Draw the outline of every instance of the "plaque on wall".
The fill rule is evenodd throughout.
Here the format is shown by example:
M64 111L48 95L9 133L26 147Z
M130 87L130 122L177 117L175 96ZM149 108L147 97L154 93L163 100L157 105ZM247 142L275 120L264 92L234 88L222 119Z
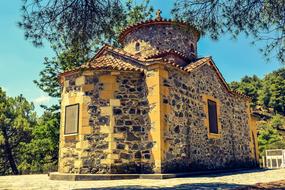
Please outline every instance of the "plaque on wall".
M73 105L69 105L65 107L65 124L64 133L65 135L72 134L76 134L78 133L79 125L79 104L75 104Z

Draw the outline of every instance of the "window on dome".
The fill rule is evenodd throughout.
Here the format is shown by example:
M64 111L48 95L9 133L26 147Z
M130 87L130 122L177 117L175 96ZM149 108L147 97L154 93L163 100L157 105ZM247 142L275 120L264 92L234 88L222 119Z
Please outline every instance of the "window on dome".
M137 42L135 45L135 51L138 52L140 51L140 43Z
M194 53L195 52L194 45L191 43L190 48L192 53L193 52Z

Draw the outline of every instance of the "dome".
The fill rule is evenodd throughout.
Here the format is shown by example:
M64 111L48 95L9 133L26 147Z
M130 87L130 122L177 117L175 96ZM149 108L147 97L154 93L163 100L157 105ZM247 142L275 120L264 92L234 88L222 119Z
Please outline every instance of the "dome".
M149 58L153 56L157 56L161 54L165 55L166 52L172 52L172 54L176 54L182 59L187 59L191 60L196 59L197 55L197 42L200 36L200 32L194 27L186 23L181 21L169 20L161 18L159 10L155 19L143 22L130 26L123 30L119 37L119 42L123 45L123 49L127 52L132 54L139 55L146 58Z

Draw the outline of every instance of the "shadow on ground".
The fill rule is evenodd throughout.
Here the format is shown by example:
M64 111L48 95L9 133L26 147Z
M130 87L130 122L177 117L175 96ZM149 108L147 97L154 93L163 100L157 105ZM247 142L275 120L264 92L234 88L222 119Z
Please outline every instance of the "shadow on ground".
M255 173L262 172L270 170L270 169L261 168L258 168L254 169L248 169L244 170L230 171L226 172L228 171L218 172L216 174L214 170L214 173L210 174L211 173L204 174L194 175L189 177L220 177L227 176L238 175L242 174Z
M171 187L160 187L152 186L154 187L138 186L127 186L129 185L123 186L112 187L98 188L85 188L73 189L76 190L120 190L125 190L123 189L130 190L135 190L139 189L150 190L186 190L190 189L201 190L211 190L230 189L236 189L245 188L249 186L236 184L216 183L194 183L192 184L184 184L178 185Z
M190 189L201 190L215 190L228 189L243 190L260 189L253 186L243 185L239 184L223 183L191 183L187 184L182 184L171 187L167 187L151 186L153 187L145 186L127 186L129 185L113 187L93 188L77 188L73 190L125 190L123 189L130 190L142 189L149 190L179 190L186 190ZM191 178L200 177L220 177L232 175L236 175L250 173L263 172L267 170L268 169L253 169L249 170L243 170L227 172L210 174L202 174L195 176L190 176ZM104 183L104 181L101 182Z

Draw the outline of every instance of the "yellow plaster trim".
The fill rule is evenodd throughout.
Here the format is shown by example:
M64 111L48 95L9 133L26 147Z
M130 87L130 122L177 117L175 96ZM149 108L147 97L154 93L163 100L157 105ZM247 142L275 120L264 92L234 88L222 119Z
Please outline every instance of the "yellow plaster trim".
M83 92L90 91L94 90L94 84L88 84L86 85L82 85L82 90Z
M77 78L76 77L75 84L78 86L80 86L85 84L85 76L81 76Z
M59 171L62 171L62 164L63 164L61 160L64 149L65 143L70 143L67 141L79 141L76 145L77 150L79 153L79 158L77 159L81 159L80 149L81 149L89 145L85 145L87 144L81 141L83 141L84 134L88 134L92 133L92 129L89 126L89 114L87 108L91 100L90 97L84 95L84 92L73 92L65 93L65 91L63 91L61 95L61 110L60 131L60 135L59 156ZM65 107L73 104L79 104L79 122L78 133L65 135L64 133L65 115ZM82 84L82 86L84 86L83 82L85 82L85 81L84 77L80 77L76 79L76 83L77 85ZM64 81L64 87L65 89L68 85L68 81ZM78 161L77 165L78 167L82 167L81 166Z
M101 115L103 116L107 116L112 115L113 111L112 107L101 107Z
M250 106L250 102L247 102L247 106L248 122L249 129L250 141L251 157L257 161L258 163L259 159L259 152L258 148L257 133L256 121L251 115ZM254 137L251 136L253 135Z
M102 89L99 93L100 98L105 100L114 99L114 92L118 89L118 85L116 80L117 78L117 76L115 75L107 74L99 77L99 81L103 84L103 91Z
M83 135L87 134L91 134L92 132L92 128L88 126L89 127L82 127L81 135L82 134Z
M77 168L81 168L82 166L82 160L75 160L74 163L74 167Z
M111 72L111 75L115 76L120 75L120 72L116 71L112 71L114 72Z
M119 99L110 99L110 106L116 107L117 106L121 106L121 103Z
M114 141L110 141L109 148L110 152L113 153L113 150L116 149L117 143Z
M99 94L101 95L99 95L101 99L103 99L107 100L113 98L114 98L114 96L112 92L113 91L100 91Z
M69 80L65 80L64 83L64 87L66 87L64 88L69 87Z
M71 140L78 140L79 138L78 139L78 134L73 134L69 135L65 135L64 138L64 139L68 141Z
M155 173L161 173L162 162L165 158L165 153L167 146L164 137L165 130L169 129L168 128L164 119L164 115L170 111L170 107L163 103L163 97L169 95L169 89L163 85L163 80L168 78L168 73L163 65L156 65L153 70L146 72L146 81L148 88L149 93L147 97L150 105L155 106L150 110L149 115L151 122L152 128L149 135L149 138L156 142L152 149L152 153L154 161L155 167L154 169Z
M85 70L85 72L84 70L82 74L85 76L93 76L94 75L94 71L89 70Z
M124 133L114 133L113 136L113 138L122 139L126 138L125 137Z
M112 159L101 159L100 162L101 164L110 165L114 163L114 160Z
M207 135L209 139L218 139L222 137L221 130L222 130L221 125L221 119L220 121L221 115L221 109L220 111L221 106L220 101L216 98L210 95L203 94L202 97L202 99L204 103L204 112L206 116L204 121L204 125L208 128L207 129L208 134ZM218 129L218 133L210 133L209 119L208 112L208 100L210 100L216 102L217 108L217 117Z
M111 133L110 127L106 125L102 126L100 126L100 133L104 133L102 134L107 133Z
M114 99L114 94L116 90L117 90L119 86L117 82L117 75L120 73L112 72L111 73L104 75L103 75L99 77L99 81L103 84L103 90L99 91L99 97L102 99L109 100L109 106L103 107L101 107L101 115L104 116L109 116L110 122L108 126L104 125L100 126L100 133L104 133L109 135L104 139L108 144L108 149L103 151L108 154L107 155L107 159L105 159L101 160L101 164L105 164L110 166L114 164L114 160L119 159L119 156L113 153L113 150L117 148L116 147L117 143L115 142L115 138L120 138L118 139L124 138L124 134L120 133L118 134L114 132L115 120L115 118L113 114L113 108L121 105L120 100L118 99Z
M108 154L107 157L107 159L114 160L119 159L119 155L117 154Z

